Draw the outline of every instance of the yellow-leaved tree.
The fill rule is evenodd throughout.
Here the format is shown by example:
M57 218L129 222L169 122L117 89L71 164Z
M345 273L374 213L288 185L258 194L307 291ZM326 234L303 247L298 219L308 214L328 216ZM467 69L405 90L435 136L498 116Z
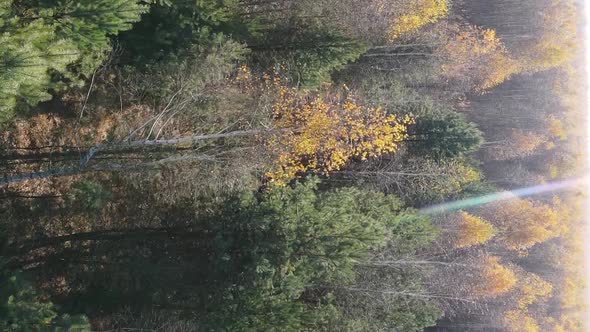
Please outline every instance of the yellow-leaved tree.
M566 130L564 122L556 117L555 115L550 115L545 119L546 125L545 125L549 134L554 138L556 139L563 140L567 138L567 130Z
M535 319L525 310L513 309L515 310L510 310L504 313L503 317L503 321L504 325L509 331L514 332L536 332L540 331L539 325Z
M533 72L544 70L562 65L572 58L579 42L577 39L577 16L578 6L573 0L554 0L542 11L540 23L537 27L536 37L529 41L521 43L522 46L515 50L518 55L518 58L528 72Z
M491 298L496 297L507 292L515 286L518 280L515 272L511 269L501 264L499 257L486 255L481 258L481 261L478 265L479 273L476 281L473 285L471 291L475 296L485 298Z
M498 230L498 237L504 244L508 248L512 250L524 250L536 244L560 235L567 229L567 225L561 222L559 211L549 205L536 201L514 197L512 199L489 204L479 209L478 213L493 224Z
M324 24L332 25L344 34L363 41L372 46L386 46L383 44L393 44L406 34L413 32L430 23L436 22L448 14L451 0L324 0L313 2L313 5L305 9L300 9L300 13L304 16L315 15L321 15ZM269 1L273 3L283 2L281 1Z
M550 326L556 326L554 318L549 317L541 318L535 315L529 313L536 311L530 306L547 301L552 295L553 289L553 285L536 274L522 270L518 271L519 277L517 284L509 296L511 308L502 314L502 320L504 327L510 331L532 331L530 332L538 331L542 328L546 330Z
M495 233L493 226L482 218L475 216L463 211L461 211L455 215L455 230L452 234L452 241L455 247L462 248L484 243L493 237Z
M484 29L471 25L451 25L445 42L440 46L439 51L443 58L442 71L443 76L454 83L462 84L469 88L479 92L483 92L503 82L516 73L521 71L521 64L511 56L503 43L493 29Z
M517 304L520 309L524 310L530 305L537 302L547 298L551 295L553 288L552 284L544 280L544 279L537 275L529 272L525 272L523 276L520 277L518 287L518 297Z
M273 129L266 141L266 146L274 157L274 166L266 175L269 181L280 185L302 173L311 172L326 174L338 170L352 158L365 159L396 151L401 141L405 140L407 125L413 122L412 117L408 115L401 117L389 115L381 108L361 105L347 88L343 88L341 92L312 94L283 86L279 86L278 97L272 108L273 114Z
M539 149L549 147L549 142L547 139L547 135L541 135L533 132L529 132L518 129L509 129L508 131L497 133L505 138L501 140L484 143L484 151L486 159L491 160L507 160L521 158L529 156Z
M391 18L391 24L388 30L388 39L392 42L404 34L416 30L425 25L434 22L447 15L449 8L448 0L418 0L410 2L410 4L403 14Z

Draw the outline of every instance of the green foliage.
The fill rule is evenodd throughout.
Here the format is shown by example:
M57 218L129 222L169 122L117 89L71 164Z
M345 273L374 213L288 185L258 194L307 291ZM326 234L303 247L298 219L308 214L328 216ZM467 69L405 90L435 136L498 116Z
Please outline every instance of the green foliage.
M40 11L40 15L54 24L59 37L71 40L79 51L81 56L79 62L69 68L72 73L65 73L68 79L74 79L81 74L88 77L102 61L111 48L110 38L116 36L119 32L131 29L132 25L140 20L141 15L147 11L148 7L139 0L65 0L61 1L51 0L39 0L39 6L44 9Z
M59 314L53 304L45 300L39 295L28 281L24 277L22 273L10 273L3 271L0 275L0 330L5 331L23 332L28 331L88 331L90 328L87 318L83 316L73 316L66 314Z
M272 261L274 266L285 266L297 280L306 280L298 285L319 280L341 281L353 279L355 262L366 256L370 250L384 245L396 216L401 209L401 204L397 198L376 193L366 193L354 188L342 189L317 196L315 192L316 181L297 185L293 188L275 188L259 202L252 195L247 195L238 202L234 202L221 217L226 222L217 222L225 228L217 236L220 254L225 256L231 247L250 248L236 257L242 259L247 257L246 261L259 260L263 266ZM292 290L288 278L277 282ZM235 265L235 259L232 264L220 265L221 269L230 268ZM249 257L253 253L257 253L255 257ZM279 271L284 268L272 268Z
M2 49L0 53L0 122L5 121L11 117L14 108L19 100L31 105L50 98L48 90L52 85L49 70L61 71L65 70L66 65L78 59L78 51L73 43L58 37L54 26L45 23L43 19L28 20L19 16L12 8L12 1L5 0L0 3L0 28L3 32L0 38Z
M52 98L49 92L63 90L70 83L78 84L80 75L90 75L103 59L105 52L110 50L109 38L122 30L129 29L132 22L137 21L146 7L133 0L124 0L46 1L42 0L20 1L16 3L12 0L1 0L0 5L0 28L3 32L0 38L3 47L0 53L0 121L10 118L12 111L20 100L27 105L35 105L39 102Z
M212 34L227 32L232 34L239 33L239 29L231 30L225 27L230 23L239 25L239 18L235 12L238 4L238 0L196 0L194 1L166 1L154 2L150 9L132 29L121 34L118 39L130 61L136 64L159 61L193 46L207 43ZM245 31L249 30L244 26Z
M431 302L408 300L405 305L401 305L394 311L388 314L387 319L383 320L385 324L390 325L397 331L414 331L418 332L422 331L427 327L435 326L438 319L443 315L443 311L438 306Z
M366 192L352 188L341 189L321 194L316 193L316 181L312 180L304 184L298 184L291 188L276 188L259 199L249 194L227 205L224 213L214 218L216 252L212 259L215 270L213 278L218 281L225 280L226 288L219 289L220 295L208 295L208 311L217 313L208 317L205 326L218 326L222 322L226 324L220 330L258 330L258 326L265 326L261 330L294 331L319 329L335 309L335 300L329 293L316 295L306 303L321 303L313 306L300 302L299 298L312 295L307 291L315 285L340 285L353 283L356 279L356 265L366 259L370 252L383 247L391 238L406 238L406 244L412 246L425 242L427 238L412 240L415 231L433 230L427 218L414 216L411 211L403 212L402 204L397 198L373 192Z
M435 109L433 104L416 104L406 109L406 111L415 115L416 119L416 123L408 128L410 136L408 140L410 149L413 154L421 156L431 156L436 159L457 157L466 155L477 150L483 142L483 137L482 133L475 124L467 121L463 115L448 109Z
M335 32L309 26L295 19L285 24L270 24L262 28L258 23L259 17L241 17L239 2L234 0L203 0L194 2L182 2L152 6L149 13L131 30L121 34L119 39L130 60L137 64L165 60L174 62L175 55L197 45L207 45L215 34L224 33L239 41L247 41L254 52L256 62L265 70L275 65L280 65L290 78L297 83L310 87L316 86L323 82L329 81L332 71L341 69L348 63L359 57L366 48L360 43Z
M201 45L194 45L189 48L169 57L167 61L147 66L128 66L124 68L123 77L127 90L138 98L148 98L158 102L168 103L168 98L176 94L175 100L183 100L186 96L190 98L210 84L218 84L228 77L235 68L237 63L244 60L248 50L245 46L221 34L215 34L205 43ZM210 96L202 96L202 100Z
M368 300L364 303L356 303L360 306L365 309L365 312L357 313L356 317L351 317L347 319L343 319L340 317L335 317L332 323L336 331L363 332L370 331L388 331L421 332L428 327L435 326L438 319L442 316L443 312L434 303L426 301L407 299L399 299L394 303L375 308L375 301Z
M365 51L366 47L361 43L333 31L306 26L296 22L275 29L266 34L260 44L254 47L255 59L264 67L275 65L282 69L296 85L302 85L306 87L316 87L322 83L330 81L332 72L344 68L346 64L355 60Z
M410 254L421 248L426 247L434 241L439 234L439 230L434 226L433 226L429 217L424 215L417 214L416 211L410 209L403 212L394 218L394 226L392 229L393 236L390 241L389 251L390 250L397 255Z
M112 193L105 189L101 184L88 180L82 180L73 184L69 197L69 204L83 211L99 211L108 201L112 199Z

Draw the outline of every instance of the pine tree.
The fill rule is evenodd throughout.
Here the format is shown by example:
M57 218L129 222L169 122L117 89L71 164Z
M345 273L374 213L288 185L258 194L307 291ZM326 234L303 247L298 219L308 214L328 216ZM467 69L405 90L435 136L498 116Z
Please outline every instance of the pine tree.
M280 326L282 331L320 330L331 330L328 326L320 328L326 319L325 314L331 313L331 320L339 317L333 306L339 307L339 300L332 295L314 290L353 283L357 277L356 268L360 262L366 261L372 251L383 247L392 238L404 238L408 246L420 236L416 236L417 231L435 233L427 217L414 215L411 210L405 210L397 197L351 188L345 188L324 193L317 193L317 180L312 179L303 184L297 184L293 187L279 187L259 197L246 195L235 201L226 203L225 211L212 219L212 229L215 235L214 250L210 258L213 271L209 275L215 286L229 285L214 296L208 288L207 303L209 310L203 326L226 330L243 330L255 322L257 329L272 330ZM418 306L414 308L384 308L389 318L405 316L403 324L410 326L432 323L439 312L431 307L424 308ZM388 322L375 322L366 317L371 327L379 326Z
M258 60L263 61L267 58L276 59L274 63L285 69L291 80L300 85L307 87L316 87L322 83L330 81L332 72L344 68L346 64L355 60L365 51L366 47L362 43L344 36L338 32L327 29L321 29L304 25L297 22L283 26L267 34L266 39L262 41L260 45L252 47Z
M147 8L136 0L128 0L42 1L27 1L1 0L0 5L0 29L2 33L0 40L3 46L0 52L0 121L10 118L13 110L19 101L30 106L51 98L49 91L64 89L65 85L54 78L61 76L61 81L77 83L80 75L89 75L100 63L110 48L110 38L122 30L129 29L132 22L137 21L140 15Z
M0 274L0 329L7 332L44 331L88 331L90 328L86 316L73 316L66 314L59 314L54 306L51 302L44 301L26 278L20 273L9 273L5 271Z
M50 96L47 91L51 85L51 79L49 70L64 71L67 64L78 58L78 51L73 43L57 37L54 26L45 23L43 19L29 20L16 16L12 9L12 1L6 0L0 3L0 29L4 32L0 36L0 42L2 46L0 53L0 122L9 118L18 100L21 100L28 104L33 105L43 100L48 100Z
M70 39L81 52L81 61L79 65L81 74L87 75L93 71L96 66L103 58L106 51L110 50L110 38L116 36L119 32L131 29L133 23L140 20L140 15L146 12L148 8L141 0L67 0L63 1L49 0L40 0L40 4L44 9L39 11L42 17L56 27L57 37Z
M477 150L483 141L483 136L481 131L477 128L475 124L467 121L463 115L448 109L435 109L433 105L416 105L405 110L416 116L416 121L414 125L409 126L408 131L409 137L408 139L410 151L416 155L425 156L429 155L437 159L444 158L449 158L466 155Z

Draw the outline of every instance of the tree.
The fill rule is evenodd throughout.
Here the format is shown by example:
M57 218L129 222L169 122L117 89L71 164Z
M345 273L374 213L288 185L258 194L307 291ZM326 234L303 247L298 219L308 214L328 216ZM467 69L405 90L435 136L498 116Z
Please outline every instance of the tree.
M30 331L34 330L39 331L86 331L90 329L88 321L85 316L71 316L67 314L59 314L53 304L45 300L39 295L28 281L24 277L22 273L9 273L4 270L1 276L2 280L0 287L0 328L4 331Z
M466 155L478 149L483 140L482 134L473 123L467 121L463 115L448 109L436 109L432 106L424 105L418 105L407 109L407 111L414 115L416 119L415 123L408 127L408 136L407 140L410 153L421 156L431 156L436 159L451 158Z
M538 149L547 143L546 138L543 136L533 132L527 132L517 129L512 129L502 135L506 139L484 143L486 157L492 160L507 160L526 157L534 153Z
M47 91L51 86L51 79L50 70L63 71L67 65L78 58L78 51L71 41L60 39L57 35L54 26L45 23L42 19L26 20L13 13L12 1L1 1L0 6L0 15L4 18L0 22L0 30L5 31L0 38L3 48L0 54L0 121L9 119L18 100L22 100L26 103L34 105L40 101L51 98Z
M167 61L169 56L174 55L186 49L209 42L210 37L220 33L231 31L235 40L243 40L244 34L248 35L249 25L239 20L238 5L241 1L233 0L168 1L158 1L150 1L150 8L130 30L122 32L117 39L122 44L125 59L137 65Z
M197 281L196 298L190 302L209 314L201 316L201 327L234 330L262 328L292 331L307 330L331 330L330 324L342 324L342 320L358 319L345 314L348 302L336 291L341 286L354 283L357 278L357 266L370 256L372 251L383 248L389 240L399 237L411 240L418 237L407 226L429 228L428 218L414 215L412 210L406 211L397 197L351 188L344 188L321 193L316 190L317 180L289 187L280 187L258 196L247 194L225 202L223 210L214 213L210 220L211 247L206 264L202 266L205 278ZM420 324L422 316L430 317L429 311L418 306L409 310L401 308L384 308L389 315L417 315L414 321L408 316L406 324ZM368 326L378 326L387 322L367 320Z
M408 32L411 32L429 23L433 23L447 14L449 5L447 0L420 0L412 3L409 7L407 12L397 17L391 18L391 25L388 31L388 39L392 42ZM387 10L384 7L383 10Z
M516 274L510 269L502 265L499 258L494 256L485 256L481 258L481 263L479 266L479 273L474 282L471 291L474 295L485 298L488 297L496 297L507 292L515 286L518 280Z
M541 330L536 320L532 317L525 311L519 310L510 310L505 313L503 321L506 327L512 332L521 332L519 331L528 332L537 332Z
M38 258L37 263L48 268L44 273L51 274L54 260L61 260L57 275L66 277L78 291L72 295L79 303L106 310L116 310L122 305L141 303L141 307L132 307L133 312L164 310L168 312L190 314L196 329L254 330L261 327L265 330L306 331L330 331L336 324L351 325L359 318L348 314L350 296L363 297L358 292L343 298L337 290L356 281L359 266L391 241L396 241L396 249L412 250L428 242L436 234L427 216L416 215L414 210L404 208L399 199L394 196L352 188L344 188L326 191L317 190L317 179L309 179L303 184L275 188L266 192L249 192L224 198L207 211L193 210L202 203L175 202L171 205L158 203L148 207L148 213L156 213L161 220L161 227L146 227L144 216L139 216L141 226L73 234L34 240L35 246L47 255ZM419 294L413 297L412 306L399 304L399 299L408 298L400 288L396 300L379 310L389 318L398 317L400 321L376 320L379 314L365 316L367 327L390 326L406 326L414 330L425 324L432 324L438 311ZM417 283L417 276L412 276L406 282Z
M337 1L331 0L324 0L309 3L301 9L303 15L318 14L331 25L353 37L360 40L367 40L374 45L383 45L383 43L393 43L402 37L415 31L428 24L436 21L447 15L449 8L449 0L369 0L362 3L352 0Z
M522 70L518 61L511 56L500 39L496 35L495 29L484 29L469 25L465 26L452 26L449 37L438 49L443 59L442 68L442 75L455 84L465 85L469 89L482 92L500 84Z
M87 180L81 180L73 184L71 192L68 197L69 205L73 208L78 208L85 212L92 212L99 211L106 203L108 201L112 199L112 193L107 190L99 183Z
M387 193L394 193L416 207L460 198L466 189L482 180L482 175L479 169L461 158L435 160L427 158L411 157L401 153L397 155L385 155L366 162L352 162L341 171L334 172L335 181L340 181L344 178L353 181L363 187L368 186Z
M63 1L49 0L33 0L31 4L36 3L40 7L39 16L55 25L57 35L72 41L81 54L80 61L77 65L79 71L72 74L81 74L87 77L91 74L104 58L105 53L111 50L110 38L117 36L119 32L131 29L133 24L139 21L142 14L148 10L147 4L152 0L67 0Z
M295 20L280 25L273 30L267 32L255 45L251 46L255 60L263 67L280 67L283 74L287 76L294 84L310 88L317 87L324 83L330 82L332 72L343 68L349 63L357 59L367 49L363 43L345 36L341 33L332 29L315 27L299 21Z
M214 142L221 139L240 138L250 144L263 147L265 153L273 160L273 164L267 166L266 179L272 183L283 184L290 179L308 172L326 174L338 170L350 160L356 158L363 160L383 154L395 152L406 136L406 126L413 121L410 115L401 116L389 115L379 108L362 106L345 87L339 91L329 90L317 93L306 91L300 92L283 84L277 79L268 87L277 93L273 96L271 117L267 124L259 129L236 130L218 134L203 134L165 139L130 140L131 134L125 141L99 144L89 149L76 165L66 164L62 167L51 170L17 175L5 178L1 182L7 183L25 180L76 174L90 169L109 171L110 167L90 167L91 160L100 154L121 155L141 152L142 150L166 147L190 146L205 142ZM163 159L171 163L175 157L182 159L181 155L173 155ZM140 170L143 165L129 165ZM111 170L121 169L120 164ZM157 160L151 165L158 165ZM166 108L162 114L170 110ZM132 134L140 130L138 127ZM152 121L147 121L145 127Z
M132 22L137 21L146 7L133 0L68 1L58 2L52 0L26 1L15 4L13 0L3 0L0 4L0 28L4 32L0 38L4 46L0 56L0 97L2 101L0 108L0 117L8 118L19 100L31 106L50 98L49 90L61 90L65 87L56 76L62 75L65 81L77 80L80 75L90 75L102 60L105 52L109 50L109 38L122 30L129 29Z
M452 227L456 229L451 236L452 236L452 241L457 248L463 248L484 243L486 242L495 235L495 231L492 225L490 225L487 221L463 211L461 211L455 214L456 218Z
M517 287L518 298L517 302L518 308L525 309L532 304L548 298L551 294L553 290L552 284L546 281L538 275L528 272L524 272L524 276L519 277L519 284Z
M523 63L527 71L532 72L545 70L562 65L573 56L578 40L577 24L575 20L576 13L579 9L574 1L566 0L560 0L545 3L545 7L541 10L541 17L536 26L536 33L534 37L522 43L516 50L520 62Z
M524 250L536 244L557 236L562 233L567 229L567 225L563 224L558 213L552 206L528 199L523 199L515 198L486 205L477 210L477 214L490 221L498 230L498 237L510 250Z
M348 161L353 158L365 159L396 151L400 143L405 137L406 125L412 122L412 118L408 115L401 117L389 115L379 108L367 107L358 104L351 93L345 90L341 95L325 96L301 95L294 89L281 86L279 90L279 98L273 106L273 115L276 129L266 144L275 155L275 169L266 174L272 181L280 183L288 179L295 177L298 173L312 171L326 174L340 169Z

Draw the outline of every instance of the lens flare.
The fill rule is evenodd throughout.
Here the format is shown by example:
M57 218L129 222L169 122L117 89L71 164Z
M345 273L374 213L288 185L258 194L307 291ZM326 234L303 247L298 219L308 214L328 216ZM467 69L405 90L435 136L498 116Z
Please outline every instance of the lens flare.
M522 188L510 191L504 191L485 195L447 203L440 204L421 209L419 213L433 215L482 205L498 201L507 200L519 197L524 197L553 192L568 191L582 190L584 185L588 183L589 178L587 175L586 177L567 179L540 185Z

